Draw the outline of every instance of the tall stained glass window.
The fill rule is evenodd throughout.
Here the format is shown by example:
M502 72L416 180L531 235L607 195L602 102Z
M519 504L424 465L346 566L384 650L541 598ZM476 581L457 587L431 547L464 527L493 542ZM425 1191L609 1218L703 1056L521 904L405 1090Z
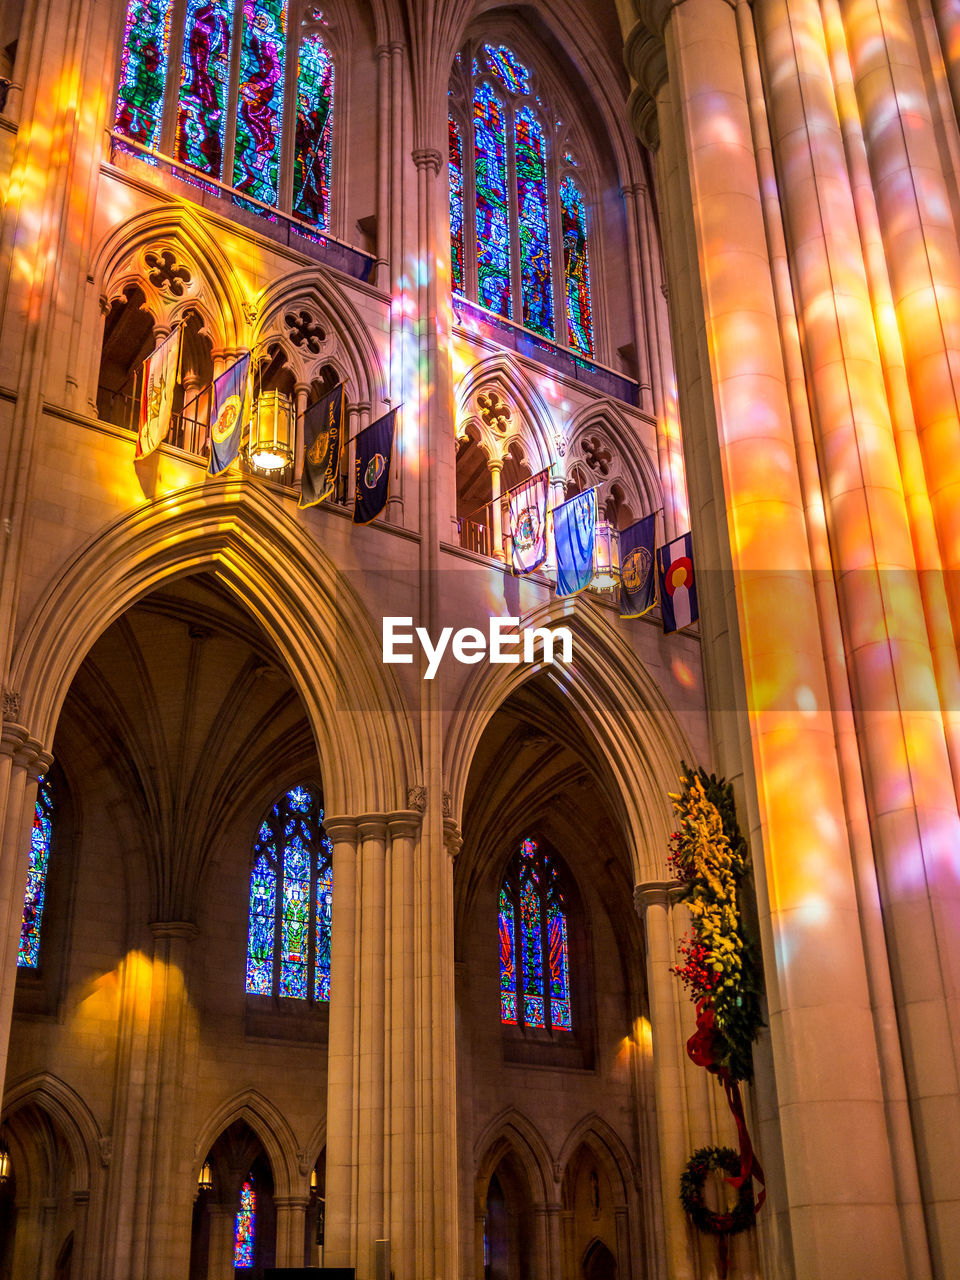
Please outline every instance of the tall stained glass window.
M589 279L587 209L582 187L569 176L578 165L571 147L572 132L551 104L547 90L538 86L536 75L507 46L484 43L460 51L450 79L448 168L450 199L451 285L454 293L473 297L481 306L546 338L567 345L582 355L593 356L595 346ZM475 246L463 229L475 224Z
M585 204L580 190L573 178L568 176L561 185L560 191L563 231L563 256L567 309L568 335L570 346L587 355L593 354L593 334Z
M464 288L464 253L463 202L464 198L463 183L463 141L459 127L451 116L448 121L449 156L448 161L450 212L451 256L451 283L454 291L462 293Z
M34 968L38 966L41 927L52 834L53 802L51 785L48 779L42 778L39 783L30 843L28 877L22 913L18 961L18 967Z
M474 96L474 143L476 163L476 234L479 300L482 305L508 319L512 314L510 263L510 227L507 202L507 155L506 122L503 104L489 85L484 82L477 86Z
M178 173L214 191L214 181L323 230L329 229L334 69L333 59L321 30L326 20L314 6L293 6L299 24L291 30L289 0L128 0L114 131L178 161ZM259 206L234 196L243 207L259 213ZM284 102L288 86L296 101Z
M332 846L322 827L323 813L317 791L303 784L290 790L274 807L261 824L255 844L250 882L246 976L246 993L327 1002L330 990L332 899Z
M254 1249L256 1225L256 1193L251 1174L241 1187L240 1204L235 1219L234 1248L234 1269L250 1269L254 1267Z
M506 1024L546 1030L572 1030L570 990L568 927L561 876L553 860L532 839L526 839L508 866L499 894L499 945L501 992L501 1021Z

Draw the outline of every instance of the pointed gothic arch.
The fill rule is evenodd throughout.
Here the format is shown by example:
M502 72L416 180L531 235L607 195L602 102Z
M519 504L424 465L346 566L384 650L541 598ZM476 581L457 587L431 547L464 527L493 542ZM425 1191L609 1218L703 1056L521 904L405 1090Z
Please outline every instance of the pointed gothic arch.
M194 1161L191 1170L192 1186L196 1187L196 1182L206 1155L225 1131L238 1121L245 1123L263 1146L270 1164L274 1181L274 1194L278 1197L298 1194L302 1177L298 1163L298 1149L292 1128L279 1109L257 1090L249 1089L234 1095L228 1099L206 1120L194 1144Z

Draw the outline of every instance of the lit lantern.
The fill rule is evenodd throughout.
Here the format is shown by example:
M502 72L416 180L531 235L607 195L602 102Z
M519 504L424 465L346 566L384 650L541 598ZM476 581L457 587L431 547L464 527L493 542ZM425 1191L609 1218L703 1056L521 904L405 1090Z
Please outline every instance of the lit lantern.
M293 459L294 417L294 405L290 398L281 392L275 390L262 393L256 401L251 424L248 451L251 464L258 469L269 472L279 471Z
M209 1161L205 1161L201 1168L198 1180L198 1192L210 1192L213 1188L213 1180L212 1169Z
M9 1153L5 1144L0 1143L0 1188L9 1182L11 1175L11 1163Z
M597 519L595 532L594 576L591 583L591 587L598 590L614 590L620 585L620 555L618 531L607 521Z

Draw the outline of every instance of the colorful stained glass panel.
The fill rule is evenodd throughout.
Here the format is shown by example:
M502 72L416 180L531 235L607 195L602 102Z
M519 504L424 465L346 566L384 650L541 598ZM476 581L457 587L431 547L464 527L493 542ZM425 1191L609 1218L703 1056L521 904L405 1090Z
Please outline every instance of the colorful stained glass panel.
M464 256L465 252L463 220L463 143L460 130L453 118L448 117L448 130L449 148L448 157L451 251L451 286L454 292L464 293Z
M524 325L551 339L554 332L548 208L546 178L546 149L543 131L532 110L526 106L517 112L515 125L517 201L521 264L521 285Z
M36 967L38 963L41 925L45 899L45 890L52 833L52 817L53 809L51 784L44 778L39 781L29 853L28 877L22 913L18 959L18 967Z
M176 137L176 155L178 160L219 180L222 172L233 14L233 0L187 0L183 55Z
M317 880L315 957L315 989L314 998L318 1001L329 1002L330 990L332 924L332 847L329 840L324 836L322 857L323 861Z
M172 0L130 0L127 11L116 110L115 129L145 147L153 149L159 144L167 66Z
M234 163L233 186L267 205L276 205L279 193L279 158L282 114L283 78L286 37L286 0L244 0L240 60L239 92Z
M476 160L476 223L479 301L481 305L507 318L512 316L510 273L510 239L507 192L506 126L503 106L489 85L481 84L476 88L474 96L474 137Z
M234 1265L235 1269L251 1269L254 1265L254 1249L256 1222L256 1195L252 1179L247 1179L241 1188L240 1206L235 1219Z
M567 304L568 338L571 347L586 355L593 355L593 331L585 206L582 194L571 177L566 177L560 186L564 262L564 272Z
M565 915L558 905L552 903L548 913L548 924L550 1016L553 1027L563 1029L571 1029L567 927Z
M281 938L280 995L305 999L308 990L307 979L309 912L311 883L309 855L298 833L284 848L284 863Z
M276 902L276 873L270 853L266 850L258 857L251 875L246 976L246 991L251 994L269 995L272 991Z
M508 91L515 94L526 94L531 92L530 72L507 46L493 46L485 43L483 51L490 69Z
M302 41L299 53L293 199L293 214L323 229L329 228L330 210L330 181L332 154L334 91L334 63L321 35L309 35Z
M541 908L536 866L527 854L528 846L536 847L532 841L525 841L522 862L520 897L520 915L522 935L523 991L524 997L524 1021L528 1026L541 1027L545 1025L543 1003L544 977L541 932Z
M513 1024L517 1023L516 990L516 964L514 906L510 895L505 886L500 890L499 907L499 947L501 986L501 1017L503 1022Z

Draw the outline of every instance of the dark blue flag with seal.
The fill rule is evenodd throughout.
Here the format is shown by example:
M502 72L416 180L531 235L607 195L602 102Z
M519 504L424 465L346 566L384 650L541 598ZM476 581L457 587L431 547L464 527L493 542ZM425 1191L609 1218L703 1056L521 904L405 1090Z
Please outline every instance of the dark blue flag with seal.
M655 546L656 512L632 524L619 534L621 583L620 590L621 618L639 618L656 605Z
M570 596L584 590L593 579L595 570L596 502L596 488L590 488L553 509L554 534L557 560L557 575L556 592L558 596Z
M304 412L302 421L304 436L304 454L299 507L306 508L317 504L335 492L340 467L345 409L345 387L340 383Z
M374 520L383 510L388 500L390 472L394 431L397 410L393 410L356 435L355 506L353 520L354 524L367 524Z
M208 474L216 475L225 470L236 457L241 445L245 420L244 411L246 400L250 362L249 351L221 374L213 383L212 412Z

